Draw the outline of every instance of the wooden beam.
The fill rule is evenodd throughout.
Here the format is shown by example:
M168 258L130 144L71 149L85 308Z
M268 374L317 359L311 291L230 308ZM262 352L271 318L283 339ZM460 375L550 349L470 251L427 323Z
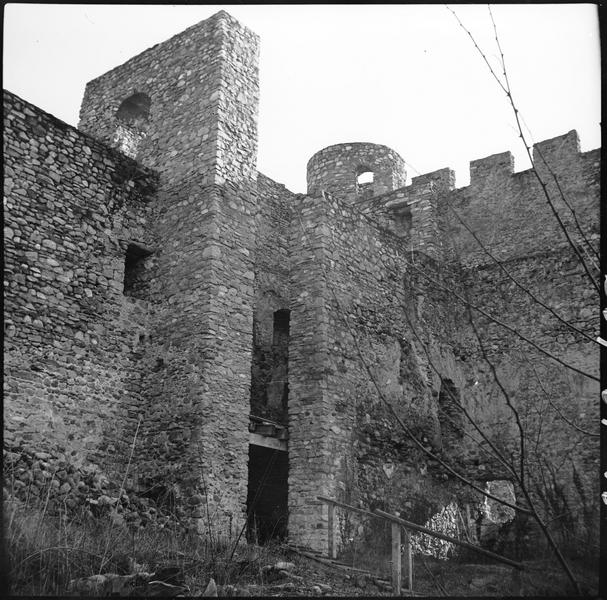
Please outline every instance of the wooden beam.
M379 515L369 511L352 506L342 502L338 501L322 496L317 496L317 499L321 501L329 504L333 504L357 513L376 518L381 518Z
M377 515L395 523L399 524L406 528L433 536L480 553L521 570L524 570L524 565L520 563L497 554L475 545L457 539L405 520L378 509L375 512Z
M249 444L273 449L287 452L288 448L287 441L261 435L253 432L249 432Z
M334 525L335 505L329 503L328 508L328 557L331 559L335 559L337 555L336 548L334 532Z
M405 530L406 549L405 547L407 569L408 589L409 592L413 593L413 561L411 539L411 535L409 531Z
M392 590L395 596L400 596L401 592L401 527L398 523L391 522L392 562L391 569Z

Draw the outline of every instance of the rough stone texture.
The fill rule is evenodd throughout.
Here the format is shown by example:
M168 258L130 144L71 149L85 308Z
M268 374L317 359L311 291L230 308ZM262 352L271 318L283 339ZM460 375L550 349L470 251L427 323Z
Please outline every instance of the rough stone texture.
M285 354L285 350L275 343L274 316L277 311L289 310L289 287L288 283L290 266L289 249L289 236L292 209L291 204L295 196L282 185L276 183L260 173L258 179L258 212L255 220L257 231L255 251L255 289L253 347L253 357L251 369L251 410L253 414L286 423L287 415L280 402L275 399L284 393L286 375L285 368L288 358Z
M73 229L87 237L86 244L67 253L93 283L109 287L114 297L99 297L95 288L63 290L68 306L78 292L103 315L99 323L85 315L85 324L70 333L69 343L85 348L85 357L65 374L73 405L79 397L90 398L96 409L89 419L98 430L129 425L127 438L134 436L133 421L142 418L135 454L136 472L142 489L151 487L171 498L204 489L213 519L219 529L239 528L246 500L248 441L247 437L252 333L254 221L256 200L257 37L223 11L144 53L88 84L82 104L80 129L111 145L116 129L124 124L119 108L135 94L145 94L151 99L146 134L138 141L138 160L159 174L157 195L145 211L132 207L134 219L146 219L145 235L137 230L124 238L145 242L156 250L149 260L147 282L136 294L143 299L133 305L145 314L147 327L133 336L124 334L106 360L99 360L105 376L99 380L86 355L91 345L112 346L112 330L130 317L121 293L125 246L115 262L103 245L104 236L117 237L125 216L110 224L103 213L109 190L83 182L79 187L90 187L95 203L83 201L87 196L70 189L74 204L89 217L83 226L75 215L67 226L61 209L58 223L31 216L40 244ZM57 177L63 177L62 169L73 171L76 182L97 171L110 170L99 156L92 158L78 146L65 159ZM128 353L137 344L138 371L133 383L122 381L127 375L120 352ZM36 176L21 156L13 193L26 195L26 181ZM40 326L34 313L26 328L17 327L16 336L39 336L49 318L44 316ZM25 155L37 137L29 132L16 132L14 138ZM39 111L31 106L31 120L41 139L47 134L45 123L37 123ZM45 256L18 257L18 264L29 260L34 268L43 268ZM24 238L26 222L14 221L12 213L6 224L14 223L18 241ZM198 503L185 503L187 515L202 520ZM71 418L76 431L62 434L82 438L77 408ZM68 129L67 146L89 136ZM62 246L46 251L61 269ZM49 193L58 210L64 207L61 194ZM94 451L106 455L96 436L89 443ZM15 305L19 305L25 294L16 288ZM32 359L27 348L16 362ZM43 285L33 293L45 301ZM48 332L49 344L63 343L63 338L53 339ZM65 319L79 320L68 309ZM57 152L54 140L45 151ZM134 177L142 168L133 162ZM107 418L98 418L101 405ZM101 265L91 272L89 262ZM117 154L104 148L103 152L111 157ZM53 416L43 412L46 422Z
M469 423L445 404L445 386L453 392L506 455L518 453L516 421L487 366L464 308L448 291L449 287L558 357L596 376L595 343L564 325L517 287L479 246L454 215L451 206L513 277L569 322L592 337L596 324L594 291L552 215L533 172L513 173L509 152L471 162L471 186L453 190L453 173L447 169L414 178L412 185L352 204L348 190L303 199L297 218L308 235L293 233L291 276L293 330L290 351L290 420L307 417L320 423L322 440L312 439L290 427L291 485L308 495L291 499L290 534L320 548L325 544L326 507L312 505L318 493L369 506L388 506L419 522L431 516L426 511L439 509L456 490L445 482L446 472L395 434L394 421L380 404L341 312L348 316L365 360L406 423L460 471L480 484L503 478L505 469L461 434L472 431ZM596 441L562 419L596 435L591 407L599 385L558 365L512 333L476 313L473 320L487 353L518 411L523 424L534 498L554 515L575 506L569 529L593 536L592 527L597 515L588 498L597 492L593 474L598 464ZM580 153L575 131L538 145L581 224L585 237L596 245L598 235L598 152ZM540 171L576 244L582 239L546 168ZM304 454L307 468L297 469L296 453ZM460 502L470 498L458 491Z
M406 179L405 164L402 158L393 150L385 146L377 144L355 142L346 144L339 144L325 148L315 154L309 161L307 167L308 194L315 195L322 190L342 196L353 202L402 187ZM373 173L373 182L359 184L357 180L358 176L367 172Z
M141 400L137 374L141 335L147 331L148 315L146 303L123 295L126 244L133 241L154 245L147 226L158 177L147 169L5 91L5 216L5 320L4 437L7 448L33 447L37 451L51 452L60 461L120 471L135 428L131 416Z
M149 516L165 507L203 532L210 517L215 531L231 534L241 527L247 502L248 414L289 422L288 482L289 536L296 543L327 549L327 508L315 499L322 494L374 509L397 510L406 518L422 523L454 501L462 507L479 501L399 430L372 380L419 441L479 485L513 479L507 469L470 438L475 430L457 407L459 401L508 456L519 453L516 422L482 354L488 355L523 422L533 495L548 515L567 514L561 525L591 541L596 528L597 441L593 407L599 384L556 363L513 333L515 329L547 351L586 372L596 375L594 291L547 204L533 171L514 173L510 152L471 162L471 185L456 190L450 168L421 175L405 186L404 161L391 148L367 143L338 144L317 152L308 163L308 195L296 195L256 171L258 78L258 37L222 11L87 84L79 132L9 93L5 93L5 466L14 492L41 496L50 485L52 501L76 506L86 500ZM574 242L598 242L599 151L581 153L575 131L534 146L542 176ZM587 336L560 322L513 282L458 220L458 215L515 279ZM468 298L511 330L476 312L472 322L457 295ZM131 459L126 499L113 497ZM552 172L575 212L577 223L559 195ZM357 183L358 174L373 171L373 183Z

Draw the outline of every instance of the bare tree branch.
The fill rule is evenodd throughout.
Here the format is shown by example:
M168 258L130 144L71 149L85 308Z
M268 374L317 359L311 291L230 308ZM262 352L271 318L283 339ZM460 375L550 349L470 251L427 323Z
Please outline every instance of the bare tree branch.
M524 513L533 515L532 511L519 505L513 504L490 493L456 471L439 457L424 446L402 420L381 389L373 372L361 349L357 336L351 325L331 284L331 279L328 275L325 264L320 262L327 287L331 294L335 303L338 314L344 323L353 341L358 356L381 401L407 436L422 452L438 463L455 477L471 488L499 503ZM300 215L297 215L304 238L310 243L305 227Z
M518 110L514 102L507 75L503 53L500 46L496 28L491 14L504 73L505 86L498 77L483 52L470 32L463 24L457 15L449 6L445 7L453 14L461 28L466 32L473 42L475 47L487 65L492 75L506 95L512 108L515 118L519 134L522 141L531 164L533 172L541 187L545 198L550 208L569 244L578 258L584 269L585 273L596 290L600 293L600 289L598 284L590 272L586 263L577 246L571 238L548 192L546 184L542 179L537 169L529 146L523 133Z
M425 272L408 260L407 264L423 276L434 285L443 290L451 294L462 303L478 312L496 324L511 332L543 354L565 367L596 381L599 381L599 378L576 367L564 361L540 346L522 334L515 328L501 321L477 306L473 304L452 289L439 283L433 279Z
M548 311L561 322L576 332L594 343L598 343L594 338L572 324L562 317L527 288L521 284L497 258L493 255L476 234L461 217L450 202L445 197L443 200L459 221L471 235L486 255L490 257L513 283L532 298L538 304Z
M534 365L532 363L532 368L534 372L536 378L546 398L548 403L555 411L562 420L575 429L581 433L588 436L600 438L600 433L594 433L586 430L580 427L573 422L564 415L561 411L552 401L549 392L545 388L541 379Z

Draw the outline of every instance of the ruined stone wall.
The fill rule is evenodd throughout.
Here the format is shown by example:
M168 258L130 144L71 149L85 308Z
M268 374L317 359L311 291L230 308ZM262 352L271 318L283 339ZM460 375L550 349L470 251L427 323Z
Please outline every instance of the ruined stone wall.
M83 397L107 406L112 422L97 420L90 427L128 425L127 440L135 441L132 472L134 489L163 501L179 504L179 517L193 517L201 530L209 518L216 530L226 534L241 527L246 501L255 236L258 73L258 38L223 11L88 83L82 106L80 127L85 134L70 133L64 144L70 148L56 160L96 202L81 210L85 225L78 224L79 214L55 217L60 221L38 224L55 235L71 229L88 237L80 248L72 249L74 263L79 260L110 261L94 270L89 288L62 291L68 305L90 305L84 316L66 314L67 322L75 321L74 344L88 349L71 357L74 362L61 373L69 385L72 405ZM128 154L159 173L157 197L133 216L118 212L111 226L96 185L89 184L89 179L111 173L115 161L128 172L115 188L126 197L129 177L138 184L146 170L124 156ZM94 227L110 237L125 228L138 227L128 239L141 245L122 249L121 261L131 265L128 302L145 311L145 324L132 343L131 328L121 322L144 319L132 308L116 309L114 295L122 292L121 269L112 253L116 251ZM15 133L25 176L31 175L26 156L37 151L33 140L47 136L45 121L36 130ZM98 377L87 354L89 346L109 348L103 378ZM122 393L129 370L121 354L133 351L138 362L137 375ZM93 145L104 150L91 155L76 143L91 136L101 141ZM31 295L53 305L50 292L43 287ZM79 429L66 427L56 439L80 437ZM94 285L109 287L108 298L96 299ZM64 277L92 277L84 265ZM84 194L68 188L66 197L76 204ZM51 325L32 316L32 325L37 331ZM33 254L28 259L34 269L47 269ZM113 339L114 327L127 331L119 343ZM60 338L53 333L47 341L58 345ZM121 446L118 453L123 459L129 453ZM32 206L32 223L40 217ZM73 377L84 379L82 386L69 379ZM102 145L114 146L121 154Z
M547 357L543 350L586 373L598 378L596 291L554 217L534 173L530 171L513 174L511 156L505 153L471 162L471 185L450 193L440 207L440 228L444 235L444 252L452 261L466 266L464 285L472 302L536 344L541 349L533 348L514 333L476 313L474 318L486 351L521 416L528 446L529 464L536 481L531 485L542 508L548 508L553 514L569 514L555 523L579 535L567 541L572 545L593 539L597 515L589 499L598 492L594 475L598 462L598 438L592 410L598 390L598 381L570 370ZM597 280L599 189L599 151L580 153L577 133L573 132L536 144L534 154L540 175L567 230ZM505 400L497 389L476 341L472 339L468 345L468 359L475 367L474 377L504 411ZM503 267L498 266L460 222L447 202ZM495 412L488 407L478 415L491 427ZM575 212L575 219L561 196L561 191ZM518 433L509 426L509 437L518 440ZM524 290L529 291L550 309L543 307ZM558 178L559 190L552 174Z
M526 343L511 330L517 331L545 350L595 377L597 373L595 333L594 293L571 249L556 239L558 231L547 215L540 188L528 172L505 176L499 156L473 162L472 186L453 191L453 173L447 169L415 178L412 185L350 206L339 197L305 197L298 202L292 220L307 232L299 235L293 227L291 284L293 323L290 353L292 382L290 416L299 426L290 428L290 486L299 496L291 499L290 535L322 548L327 508L314 502L318 493L367 506L394 509L420 523L455 497L465 503L476 498L400 435L358 355L362 352L378 383L415 434L456 469L482 486L491 481L513 478L483 445L469 438L474 429L445 393L450 389L492 441L516 464L520 445L516 420L482 353L486 352L519 415L525 436L529 485L541 511L551 519L565 510L569 516L561 523L570 533L569 542L591 539L596 516L588 500L596 493L597 439L591 408L599 386L593 379L571 372ZM580 154L573 133L540 144L578 218L585 236L595 242L598 231L598 168L596 151ZM505 276L454 217L448 206L452 204L520 283L584 333L576 332L556 319ZM510 326L511 331L474 312L472 323L458 295L469 298L484 311ZM341 317L346 313L357 343Z
M255 296L254 307L251 406L251 413L287 423L287 415L280 402L286 383L287 373L279 366L288 360L288 356L283 356L284 351L274 343L274 314L280 310L289 310L289 234L291 219L291 205L295 196L282 185L259 173L258 178L258 211L256 217L255 278Z
M148 329L148 303L124 294L125 255L130 241L154 247L155 242L147 227L157 183L156 174L12 94L4 92L5 211L4 216L5 303L4 384L4 445L16 460L21 453L46 459L46 476L58 471L54 485L64 496L88 493L88 487L73 477L74 469L94 471L110 479L122 476L140 410L141 394L138 371L141 346ZM49 483L39 467L29 466L11 474L13 488L37 495Z
M223 11L150 49L88 84L82 106L80 128L112 144L123 102L139 93L149 100L149 113L136 158L160 171L157 212L151 224L159 249L147 294L154 308L146 354L148 366L144 379L148 418L143 422L140 472L147 484L170 498L186 496L185 511L206 530L208 518L219 531L236 530L242 520L246 499L253 298L256 197L256 172L258 77L258 37Z
M149 103L143 136L138 148L137 159L145 165L155 168L163 175L163 181L172 186L184 179L196 178L199 184L250 181L256 178L258 87L258 36L239 23L225 11L220 11L208 19L145 51L87 84L80 114L79 128L110 144L117 144L116 129L123 123L119 111L123 102L135 95L144 95Z
M438 448L442 445L437 403L442 376L463 385L465 377L447 343L442 345L434 332L445 332L449 319L445 300L425 294L425 287L409 268L410 255L403 240L377 226L374 218L343 200L326 196L300 198L295 206L292 224L291 270L292 326L290 348L289 454L290 535L299 542L322 548L326 541L327 508L315 499L319 494L368 507L399 509L407 502L412 513L423 504L433 506L423 495L434 489L436 499L449 495L436 486L444 482L442 474L429 472L428 463L399 430L371 380L367 365L384 394L407 424L424 442ZM414 340L406 315L414 322L438 369L433 372L422 347Z
M527 256L568 246L567 240L551 210L534 173L530 170L514 173L512 155L508 152L470 162L471 181L469 186L457 190L447 198L459 216L477 235L485 246L499 260ZM572 213L562 199L553 177L543 164L544 159L558 179L558 183L569 205L573 208L584 235L597 249L599 234L598 210L599 176L599 150L580 153L577 132L572 131L564 135L534 145L534 158L542 179L547 185L550 197L573 241L578 244L583 242ZM459 258L465 266L492 263L491 258L487 256L447 206L442 206L442 218L447 222L446 241L458 249Z

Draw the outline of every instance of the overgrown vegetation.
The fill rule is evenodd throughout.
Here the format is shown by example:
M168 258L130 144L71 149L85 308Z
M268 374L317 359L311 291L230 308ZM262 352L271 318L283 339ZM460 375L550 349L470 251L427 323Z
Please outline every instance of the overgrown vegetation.
M262 548L240 544L233 553L235 539L214 540L211 545L207 537L181 528L163 527L153 524L135 529L115 525L107 515L93 517L84 509L74 512L61 511L55 515L48 514L43 505L34 506L11 497L5 489L3 520L5 542L6 572L10 593L16 595L65 595L71 580L106 573L125 575L140 572L174 572L193 595L202 593L212 577L218 586L246 584L265 584L265 579L260 567L273 561L280 551L279 546L270 544Z

